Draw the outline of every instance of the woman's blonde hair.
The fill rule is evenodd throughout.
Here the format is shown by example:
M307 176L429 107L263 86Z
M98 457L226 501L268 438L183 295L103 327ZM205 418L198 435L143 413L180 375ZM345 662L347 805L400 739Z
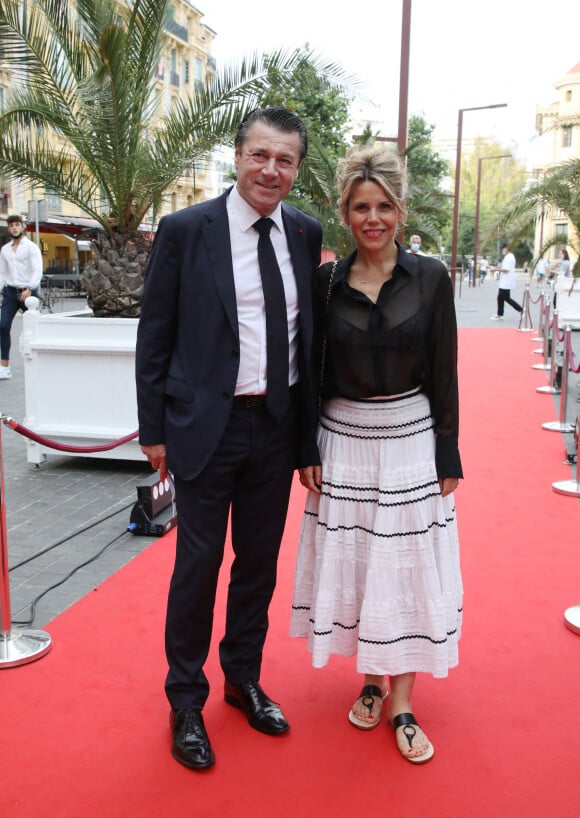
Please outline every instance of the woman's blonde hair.
M337 172L337 184L339 195L339 207L343 220L347 212L353 186L359 182L368 181L374 182L380 186L399 214L402 225L407 217L406 202L407 183L405 167L394 149L382 146L353 146L347 152L344 158L339 161Z

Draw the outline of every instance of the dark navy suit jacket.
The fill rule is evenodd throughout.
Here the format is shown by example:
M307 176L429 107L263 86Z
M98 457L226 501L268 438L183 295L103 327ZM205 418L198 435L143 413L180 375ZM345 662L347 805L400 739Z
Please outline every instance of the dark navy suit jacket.
M229 191L219 197L161 218L151 252L146 273L136 351L136 372L140 441L142 445L166 444L169 469L182 479L193 480L205 466L222 436L230 413L237 380L240 351L236 302L226 201ZM283 203L282 213L297 286L300 311L300 439L296 459L297 467L320 463L315 438L316 419L315 394L317 390L311 366L313 337L312 277L320 262L321 226L316 220Z

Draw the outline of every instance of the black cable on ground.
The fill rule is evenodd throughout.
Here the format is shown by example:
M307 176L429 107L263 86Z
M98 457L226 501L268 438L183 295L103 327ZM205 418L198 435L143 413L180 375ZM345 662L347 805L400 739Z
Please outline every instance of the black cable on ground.
M37 558L44 555L57 547L103 523L120 513L125 511L133 506L134 502L128 504L104 517L74 532L62 539L29 557L14 565L9 568L9 573L27 564Z
M23 626L28 626L33 624L35 616L37 604L46 594L60 586L70 579L74 574L82 568L88 566L101 556L110 546L129 533L128 531L124 531L110 541L99 551L90 558L70 571L68 575L58 582L47 588L28 604L31 614L29 619L25 620L14 620L12 624Z

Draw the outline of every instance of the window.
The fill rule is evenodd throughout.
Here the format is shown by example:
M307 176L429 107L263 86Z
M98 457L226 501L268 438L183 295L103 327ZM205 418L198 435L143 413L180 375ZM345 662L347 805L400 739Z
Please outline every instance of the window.
M203 81L202 65L202 61L199 57L195 57L194 62L194 86L197 91L203 90L204 86Z
M565 94L565 101L567 102L571 102L572 100L572 92L571 90L567 90Z
M48 209L53 212L62 212L62 200L60 196L50 188L45 188L45 198L47 205Z
M179 87L180 83L180 79L177 70L177 53L176 49L171 49L171 59L170 82L172 86Z
M189 60L184 60L184 84L189 84L190 80L190 64Z
M572 135L573 125L567 125L562 127L562 147L565 148L572 146Z

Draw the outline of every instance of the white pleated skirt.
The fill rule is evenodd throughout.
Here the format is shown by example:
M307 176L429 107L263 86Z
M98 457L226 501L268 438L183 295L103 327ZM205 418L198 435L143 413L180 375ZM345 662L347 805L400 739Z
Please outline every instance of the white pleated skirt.
M357 656L357 670L364 674L395 675L410 672L425 672L442 679L458 661L458 642L461 631L463 600L458 538L453 495L441 498L435 466L435 439L428 398L420 393L395 399L359 402L336 398L324 404L318 435L324 480L320 497L309 491L300 533L290 630L291 636L307 638L314 667L323 667L332 655Z

